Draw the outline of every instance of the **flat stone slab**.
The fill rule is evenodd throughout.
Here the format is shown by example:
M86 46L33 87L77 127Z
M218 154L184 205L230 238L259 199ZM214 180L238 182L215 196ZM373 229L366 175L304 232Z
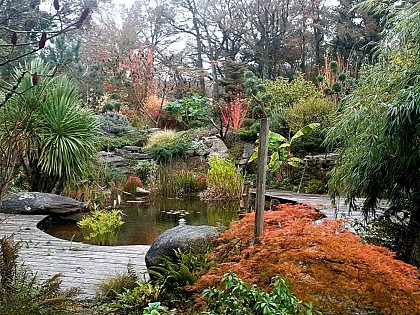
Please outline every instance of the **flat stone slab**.
M0 212L18 214L36 214L51 215L49 214L58 215L68 215L79 211L86 208L86 204L72 198L53 194L36 192L21 192L15 194L8 198L2 201L0 208Z
M42 280L46 279L58 273L62 273L62 287L66 289L74 287L78 288L82 291L78 299L94 298L98 284L109 277L126 271L129 263L139 275L143 275L148 279L145 261L145 255L150 246L144 245L116 246L98 246L61 240L45 233L37 228L37 224L47 216L41 215L20 215L14 214L8 215L0 213L0 238L13 235L14 240L23 243L20 251L18 260L23 263Z
M126 166L129 164L128 163L127 159L112 152L108 152L102 151L98 153L98 160L100 164L111 165L109 166L118 167Z

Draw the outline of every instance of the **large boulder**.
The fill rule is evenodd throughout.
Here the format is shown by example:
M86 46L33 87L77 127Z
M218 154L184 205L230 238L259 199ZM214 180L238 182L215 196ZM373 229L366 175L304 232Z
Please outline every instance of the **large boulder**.
M86 204L72 198L53 194L36 192L21 192L15 194L8 198L2 201L0 208L0 212L14 214L32 214L55 215L68 215L86 208Z
M174 256L174 251L178 249L187 250L191 247L196 251L202 251L207 247L212 239L216 238L219 234L218 230L214 227L205 225L201 226L180 225L162 233L152 244L145 257L146 264L147 268L159 265L163 257L168 256Z
M210 152L207 159L211 159L215 155L221 158L229 158L228 149L225 144L221 139L216 136L211 136L209 137L204 137L203 139L205 143L209 148Z

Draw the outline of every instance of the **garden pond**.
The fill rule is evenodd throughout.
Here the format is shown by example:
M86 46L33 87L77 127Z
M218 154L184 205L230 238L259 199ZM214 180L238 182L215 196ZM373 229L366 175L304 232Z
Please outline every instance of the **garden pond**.
M233 220L237 218L240 212L239 203L207 203L196 197L186 199L174 199L160 198L152 199L139 203L125 203L120 208L124 214L124 222L118 235L115 245L150 245L162 233L168 229L177 226L181 222L190 225L228 226ZM41 230L55 237L66 240L77 242L85 242L82 232L76 221L82 220L83 214L75 214L64 219L53 219L49 217L43 221L38 225Z

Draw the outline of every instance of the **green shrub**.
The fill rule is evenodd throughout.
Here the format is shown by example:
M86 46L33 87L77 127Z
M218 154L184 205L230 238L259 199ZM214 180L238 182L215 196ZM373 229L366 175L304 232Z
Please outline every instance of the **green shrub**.
M318 98L312 97L297 103L290 108L288 112L288 124L290 129L293 134L306 125L310 123L320 123L320 127L306 137L299 140L296 144L306 152L324 152L322 143L324 139L324 133L326 129L332 126L336 111L336 105L328 99L317 97Z
M321 314L320 312L314 311L312 303L304 303L300 300L292 293L286 280L282 278L272 278L272 289L269 293L259 288L255 285L251 285L240 278L234 273L226 273L221 280L222 290L214 287L204 290L203 294L206 299L207 306L207 310L206 314L213 315L223 315L225 314L234 315L302 315Z
M154 134L150 137L145 148L145 152L149 154L158 162L163 162L178 158L184 157L186 153L190 148L191 144L191 137L189 133L185 132L181 132L177 133L172 130L164 130L166 131L161 131Z
M270 130L271 130L278 133L284 134L287 129L288 115L288 110L283 107L278 106L274 107L269 110L270 122Z
M143 132L130 132L122 134L118 136L112 136L114 137L103 135L104 136L99 136L95 138L95 145L98 151L111 151L118 148L122 148L124 146L143 146L147 141L148 137L147 133Z
M106 133L117 134L115 135L123 134L132 129L128 117L118 113L114 112L107 112L107 113L100 115L97 116L99 122L99 126L102 131Z
M77 224L82 230L85 239L97 245L111 245L116 241L120 227L125 223L122 219L123 213L119 209L114 209L109 211L101 210L95 210L88 214L89 215L84 215L82 220L77 223Z
M258 139L258 135L260 127L260 123L257 121L248 128L241 128L237 133L237 134L242 141L254 141Z
M304 188L304 190L306 193L313 194L317 194L325 192L325 187L326 185L322 180L318 179L312 179L308 181Z
M150 303L157 301L162 289L162 285L158 285L147 282L137 282L136 286L133 289L127 288L122 292L116 294L116 301L112 306L126 310L137 310L146 306Z
M179 122L187 126L193 121L196 121L195 125L198 121L203 120L206 112L207 98L203 97L198 94L195 94L190 97L188 97L168 103L164 106L164 110L172 116Z
M239 168L235 167L233 163L228 160L221 158L217 156L213 156L209 162L209 169L207 173L207 187L206 193L202 196L206 199L239 199L244 185L244 180Z
M134 166L135 172L136 175L141 179L143 183L147 183L149 179L152 174L158 171L158 164L153 160L146 160L144 161L140 161Z
M61 284L60 275L58 274L42 282L27 268L17 263L18 254L20 249L21 243L15 243L11 238L3 237L0 242L0 315L30 315L37 314L41 315L58 314L65 311L72 300L79 292L77 289L61 290Z
M303 74L298 74L290 83L288 78L279 77L276 81L266 81L267 90L272 94L273 98L266 104L267 108L282 107L289 107L301 101L311 97L315 97L319 96L315 86L312 82L304 79Z
M242 124L243 127L245 128L250 127L256 122L255 119L249 118L245 118Z

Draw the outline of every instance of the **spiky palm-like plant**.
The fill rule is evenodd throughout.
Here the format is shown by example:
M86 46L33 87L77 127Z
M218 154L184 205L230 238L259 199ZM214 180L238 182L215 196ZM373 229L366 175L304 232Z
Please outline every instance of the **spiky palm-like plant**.
M92 160L95 150L93 143L97 128L97 122L93 115L87 110L81 107L81 103L76 86L70 82L68 78L64 76L53 77L53 72L47 65L35 60L16 69L17 77L21 77L21 72L27 72L20 85L21 94L14 96L9 103L9 110L4 117L11 125L19 123L20 129L25 132L26 140L21 156L26 159L25 169L28 176L30 189L35 191L54 192L60 193L66 181L80 178L88 162ZM33 79L34 72L38 74L39 80L35 83ZM25 118L24 124L21 117Z

